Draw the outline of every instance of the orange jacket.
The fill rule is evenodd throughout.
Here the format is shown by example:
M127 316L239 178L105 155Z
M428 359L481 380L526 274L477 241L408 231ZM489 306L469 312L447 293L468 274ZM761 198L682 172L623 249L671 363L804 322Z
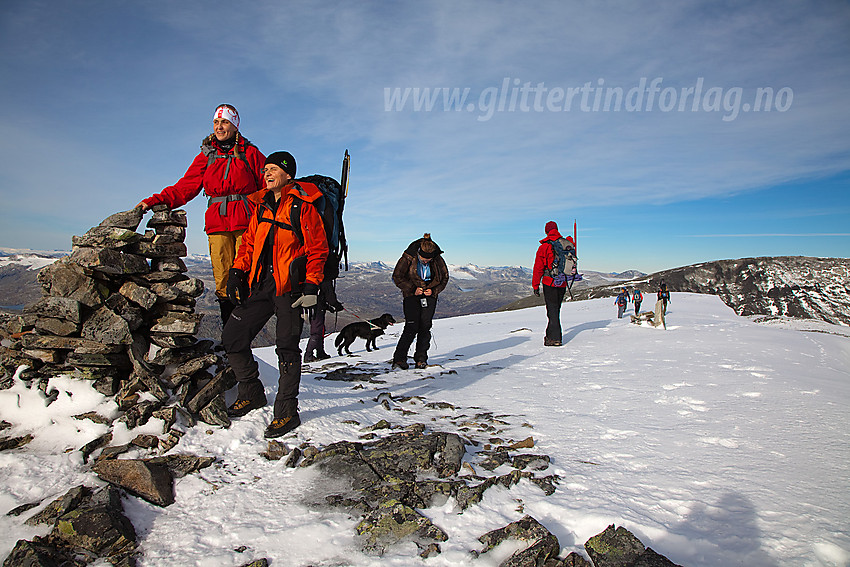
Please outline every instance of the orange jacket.
M257 209L257 213L252 216L247 229L243 236L233 267L245 271L248 275L248 281L252 285L258 281L262 270L267 270L269 266L261 266L261 260L269 256L262 253L270 231L274 230L272 259L274 276L278 296L298 288L307 281L316 285L322 283L325 261L328 255L328 247L323 222L316 208L309 204L321 197L321 192L313 183L298 182L285 186L279 206L275 209L273 192L267 191ZM293 202L297 197L301 202L300 224L304 239L303 245L292 230L280 227L266 220L291 225L290 214Z

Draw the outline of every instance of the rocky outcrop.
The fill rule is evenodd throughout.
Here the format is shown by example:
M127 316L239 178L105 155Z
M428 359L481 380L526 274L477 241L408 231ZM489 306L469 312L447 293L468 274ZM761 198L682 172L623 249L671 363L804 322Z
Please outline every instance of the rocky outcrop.
M833 324L850 325L850 260L841 258L787 257L760 257L707 262L659 272L649 276L581 292L576 299L615 296L623 286L641 288L647 301L658 289L662 279L671 292L687 292L717 295L738 314L746 316L785 317L822 320Z
M45 537L35 537L32 541L20 540L3 563L4 567L25 565L42 566L83 566L104 557L113 565L135 566L133 555L136 547L136 533L129 519L124 515L120 491L111 486L95 491L80 485L53 502L26 522L31 525L49 524L53 527Z
M91 381L96 390L115 399L123 413L120 419L130 428L142 425L161 411L170 418L156 447L163 453L172 448L182 433L173 427L179 414L189 424L199 419L214 425L229 426L222 395L233 383L232 374L224 370L223 360L213 351L213 341L199 341L196 336L202 315L194 313L195 299L204 292L202 281L184 274L186 212L157 206L144 234L135 232L143 217L140 209L116 213L83 235L73 237L73 252L41 270L38 276L44 296L8 322L3 333L4 345L0 351L4 387L10 386L12 374L45 390L50 377L62 374ZM83 448L86 457L104 450L109 440L104 439ZM20 446L26 439L4 440L0 447ZM220 369L214 376L209 370Z
M590 557L590 561L574 551L559 559L560 545L557 538L533 517L527 515L519 520L484 535L478 539L485 545L483 550L474 554L479 556L490 551L502 543L510 540L524 542L527 546L500 563L500 567L680 567L665 557L644 546L637 537L625 528L612 525L586 542L585 549Z

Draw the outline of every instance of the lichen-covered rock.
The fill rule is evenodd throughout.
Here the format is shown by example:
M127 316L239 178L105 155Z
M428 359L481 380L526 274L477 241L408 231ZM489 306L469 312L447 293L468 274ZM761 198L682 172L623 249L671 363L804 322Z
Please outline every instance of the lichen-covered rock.
M449 538L444 531L435 525L427 518L412 508L400 502L391 500L382 503L359 522L355 529L356 533L363 538L363 550L368 553L383 554L387 547L408 540L429 543L433 541L445 541Z
M148 463L154 465L165 466L175 478L180 478L210 466L215 462L215 457L206 456L204 457L183 453L185 454L173 454L147 459Z
M34 314L40 318L44 317L62 319L76 323L82 322L81 315L80 303L73 299L67 297L51 296L47 296L34 303L25 307L22 312L29 314Z
M70 257L70 261L90 270L104 274L118 276L122 275L141 274L149 272L149 266L144 256L126 253L106 248L79 247L74 249Z
M59 517L72 510L77 508L84 499L89 498L92 493L90 488L81 485L71 489L62 496L54 500L39 512L26 520L25 524L32 526L43 524L51 524L56 521Z
M123 351L124 347L119 345L110 345L77 337L66 337L45 335L27 334L21 338L22 344L25 348L71 350L81 354L106 354L115 353Z
M73 262L66 256L47 266L40 271L37 278L42 287L45 294L51 296L60 296L75 300L89 307L97 307L108 294L108 290L101 284L86 274L81 266Z
M151 328L152 333L174 334L193 335L197 333L203 315L192 313L180 313L170 312L159 318Z
M556 558L560 551L560 545L556 537L533 517L526 515L521 519L506 526L490 532L478 538L485 546L481 553L485 553L507 540L518 540L530 543L526 548L513 554L506 560L501 563L499 567L536 567L543 564L550 559Z
M89 501L65 514L58 519L50 536L56 540L60 540L71 547L78 547L92 552L100 556L117 556L130 553L135 549L136 535L133 525L123 512L120 494L114 488L108 487L94 494Z
M187 216L185 210L176 209L171 211L166 205L152 207L153 214L146 226L158 229L163 226L174 226L187 227Z
M612 523L604 531L589 539L584 545L595 567L680 567L665 557L646 547L637 537L624 527L617 527Z
M141 239L141 235L137 234L135 231L118 227L102 226L92 228L82 236L72 236L72 245L76 247L100 247L118 250L123 249L137 242Z
M132 343L132 338L130 328L126 320L105 306L99 309L87 319L83 325L82 332L82 337L94 341L110 344L128 344Z
M227 407L222 395L218 395L202 408L198 413L198 418L206 424L220 426L224 428L229 428L232 422L226 412Z
M182 242L158 243L141 241L134 244L132 249L135 253L148 258L169 257L184 257L188 255L187 246Z
M33 541L19 540L3 563L3 567L82 567L83 563L76 560L72 551L63 549L49 543L43 538L36 537Z
M134 303L147 310L151 309L157 302L158 296L150 290L131 281L127 281L119 288L119 293Z
M123 228L132 231L136 231L144 215L144 213L140 207L132 209L132 210L114 213L102 221L99 226L104 227L112 227Z
M218 373L193 396L186 405L186 408L193 413L198 413L217 397L222 394L235 385L236 380L231 367L228 366ZM218 358L216 355L210 354L195 360L197 368L192 373L202 370L216 363Z

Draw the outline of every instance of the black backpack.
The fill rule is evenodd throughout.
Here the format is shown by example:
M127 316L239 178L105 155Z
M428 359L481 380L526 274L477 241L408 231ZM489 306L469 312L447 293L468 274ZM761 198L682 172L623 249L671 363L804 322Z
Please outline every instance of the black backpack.
M339 275L341 259L344 260L346 272L348 268L348 247L342 219L345 199L347 195L348 177L350 157L346 149L342 168L341 183L330 177L316 174L294 180L297 182L313 183L320 191L323 196L312 202L322 219L328 244L329 251L324 270L324 281L335 280ZM278 227L293 231L303 245L304 238L301 226L301 208L305 201L294 198L290 212L290 219L291 225L263 218L258 207L257 212L259 222L269 222ZM295 269L299 273L305 269L299 264Z

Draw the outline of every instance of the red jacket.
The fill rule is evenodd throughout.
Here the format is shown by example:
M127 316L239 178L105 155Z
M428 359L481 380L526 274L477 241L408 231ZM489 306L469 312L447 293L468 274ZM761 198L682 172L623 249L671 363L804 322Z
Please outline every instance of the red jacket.
M219 155L225 155L214 136L203 141L202 150L194 160L182 178L172 186L166 187L163 191L144 200L149 207L163 203L173 209L181 207L197 196L203 188L207 197L221 197L231 195L243 195L247 198L226 202L226 215L220 214L221 203L209 203L205 216L205 231L209 233L241 230L246 229L255 207L261 198L262 193L254 193L264 189L265 183L262 174L265 158L258 148L240 136L237 145L224 157L217 158L208 166L209 159L206 152L213 151ZM246 159L238 158L234 153L238 148Z
M532 288L538 289L542 278L542 284L552 287L553 279L550 275L544 275L545 270L550 269L553 264L555 257L550 241L555 241L563 237L556 228L548 233L546 238L540 240L540 245L536 253L533 269L533 273ZM567 236L566 240L575 246L572 236ZM560 287L566 287L566 282Z
M298 286L306 281L317 285L321 283L324 275L324 265L328 255L328 247L323 222L315 206L309 204L321 197L321 192L313 183L299 182L286 186L279 205L275 208L273 192L266 191L256 214L252 215L249 225L243 236L233 267L248 272L248 281L253 285L259 278L261 269L269 268L260 264L267 256L262 253L270 231L274 228L272 257L274 275L278 295L291 291L294 283ZM304 241L303 246L294 232L266 221L260 222L261 218L291 225L290 216L293 201L296 197L306 203L301 203L300 223Z

